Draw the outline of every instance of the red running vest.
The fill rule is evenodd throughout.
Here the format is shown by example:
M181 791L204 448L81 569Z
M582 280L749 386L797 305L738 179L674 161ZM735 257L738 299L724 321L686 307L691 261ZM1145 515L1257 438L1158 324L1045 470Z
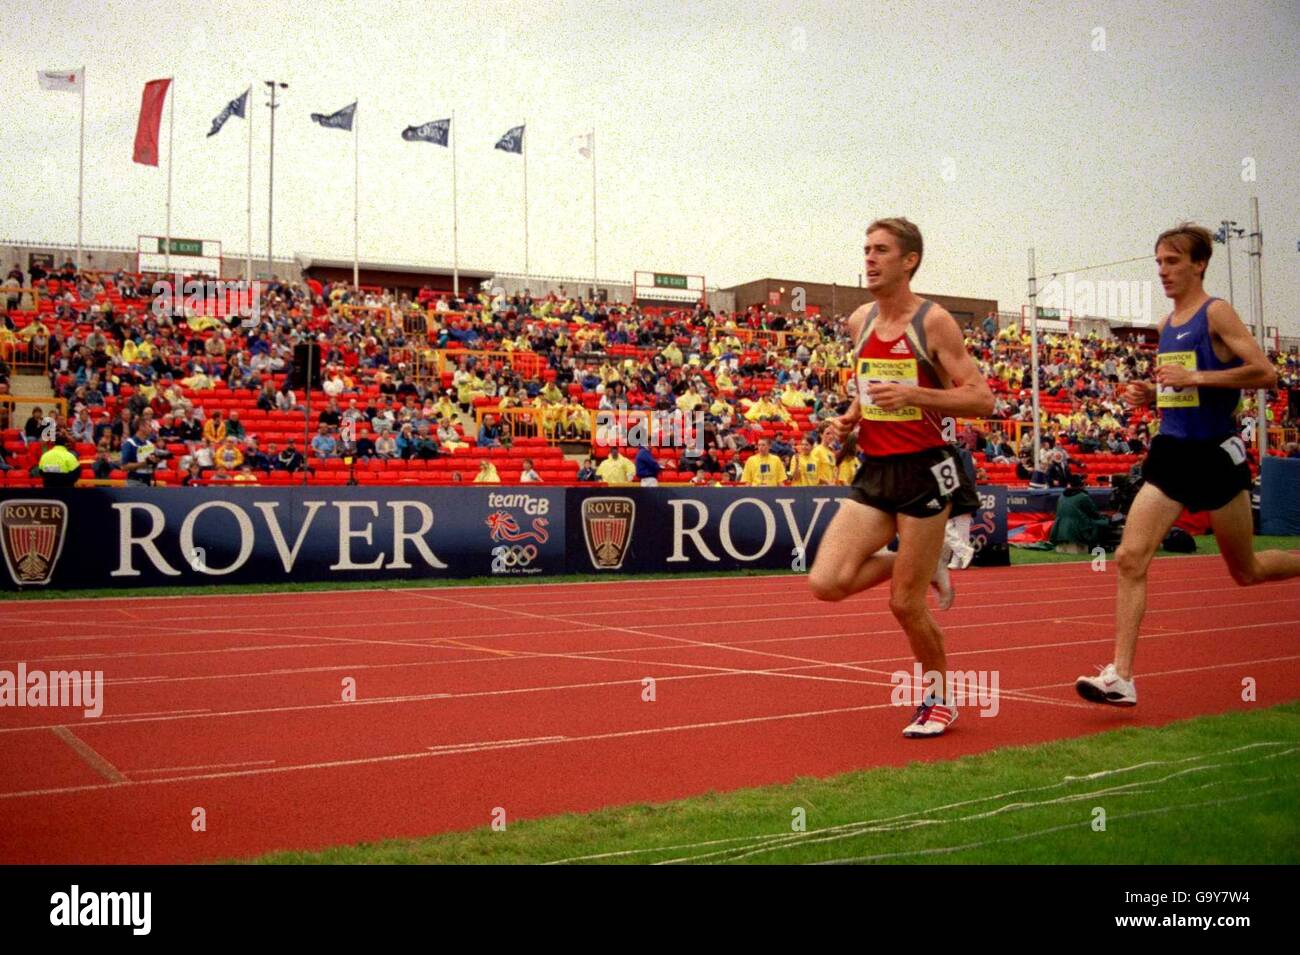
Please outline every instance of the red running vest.
M866 320L866 338L857 351L853 371L862 418L859 428L859 447L869 457L913 453L946 445L942 432L942 418L937 412L913 406L887 411L872 404L868 391L868 384L890 382L936 389L944 388L927 354L918 357L909 333L915 333L918 342L925 343L923 320L932 303L924 300L904 334L887 342L876 335L874 327L877 310L874 305Z

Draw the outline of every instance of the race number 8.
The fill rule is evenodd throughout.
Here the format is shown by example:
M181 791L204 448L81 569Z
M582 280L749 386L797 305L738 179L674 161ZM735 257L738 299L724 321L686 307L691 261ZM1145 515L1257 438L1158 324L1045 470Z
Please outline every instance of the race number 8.
M935 478L940 494L944 496L951 495L959 486L959 475L956 463L950 459L945 459L932 467L931 471Z

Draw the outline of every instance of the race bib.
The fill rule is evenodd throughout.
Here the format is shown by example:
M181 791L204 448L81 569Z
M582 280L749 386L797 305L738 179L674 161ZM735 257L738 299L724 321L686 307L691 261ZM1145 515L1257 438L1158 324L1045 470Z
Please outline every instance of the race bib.
M931 467L931 472L935 477L939 492L943 496L949 496L958 489L960 481L957 463L950 458L946 459Z
M1157 385L1157 407L1162 408L1184 408L1199 407L1199 389L1195 386L1178 388L1162 385ZM1162 352L1157 357L1157 365L1178 365L1193 372L1197 370L1196 353L1190 352Z
M1243 464L1246 460L1246 451L1244 443L1240 437L1235 436L1228 439L1219 446L1226 451L1231 459L1234 466Z
M863 419L883 422L918 421L922 418L920 407L907 406L891 411L876 406L870 397L869 386L876 383L892 383L916 386L919 382L916 358L900 359L890 359L859 357L857 367L857 381L860 407Z

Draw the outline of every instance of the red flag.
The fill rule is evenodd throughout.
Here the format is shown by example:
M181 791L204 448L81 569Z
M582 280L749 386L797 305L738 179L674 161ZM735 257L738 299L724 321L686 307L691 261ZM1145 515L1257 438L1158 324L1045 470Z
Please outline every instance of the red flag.
M133 160L137 163L158 167L158 143L162 109L171 83L171 79L159 79L147 82L143 91L141 107L135 139Z

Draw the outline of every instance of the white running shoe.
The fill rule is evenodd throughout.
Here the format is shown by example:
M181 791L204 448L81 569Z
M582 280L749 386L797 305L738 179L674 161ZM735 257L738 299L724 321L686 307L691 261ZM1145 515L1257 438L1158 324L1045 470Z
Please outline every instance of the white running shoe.
M1079 695L1088 701L1119 706L1134 706L1138 703L1134 680L1123 680L1118 674L1113 663L1107 665L1096 677L1080 676L1077 680L1075 686Z
M970 566L975 554L975 548L971 544L969 538L971 515L963 515L956 518L949 519L945 527L945 542L952 555L948 563L949 569L965 569Z
M956 721L958 714L956 706L937 705L921 705L916 711L912 721L903 731L903 735L908 738L921 738L942 735L950 724Z
M931 579L931 585L936 591L938 598L938 609L947 611L952 605L955 598L955 591L953 587L949 571L949 563L953 555L952 549L945 543Z

